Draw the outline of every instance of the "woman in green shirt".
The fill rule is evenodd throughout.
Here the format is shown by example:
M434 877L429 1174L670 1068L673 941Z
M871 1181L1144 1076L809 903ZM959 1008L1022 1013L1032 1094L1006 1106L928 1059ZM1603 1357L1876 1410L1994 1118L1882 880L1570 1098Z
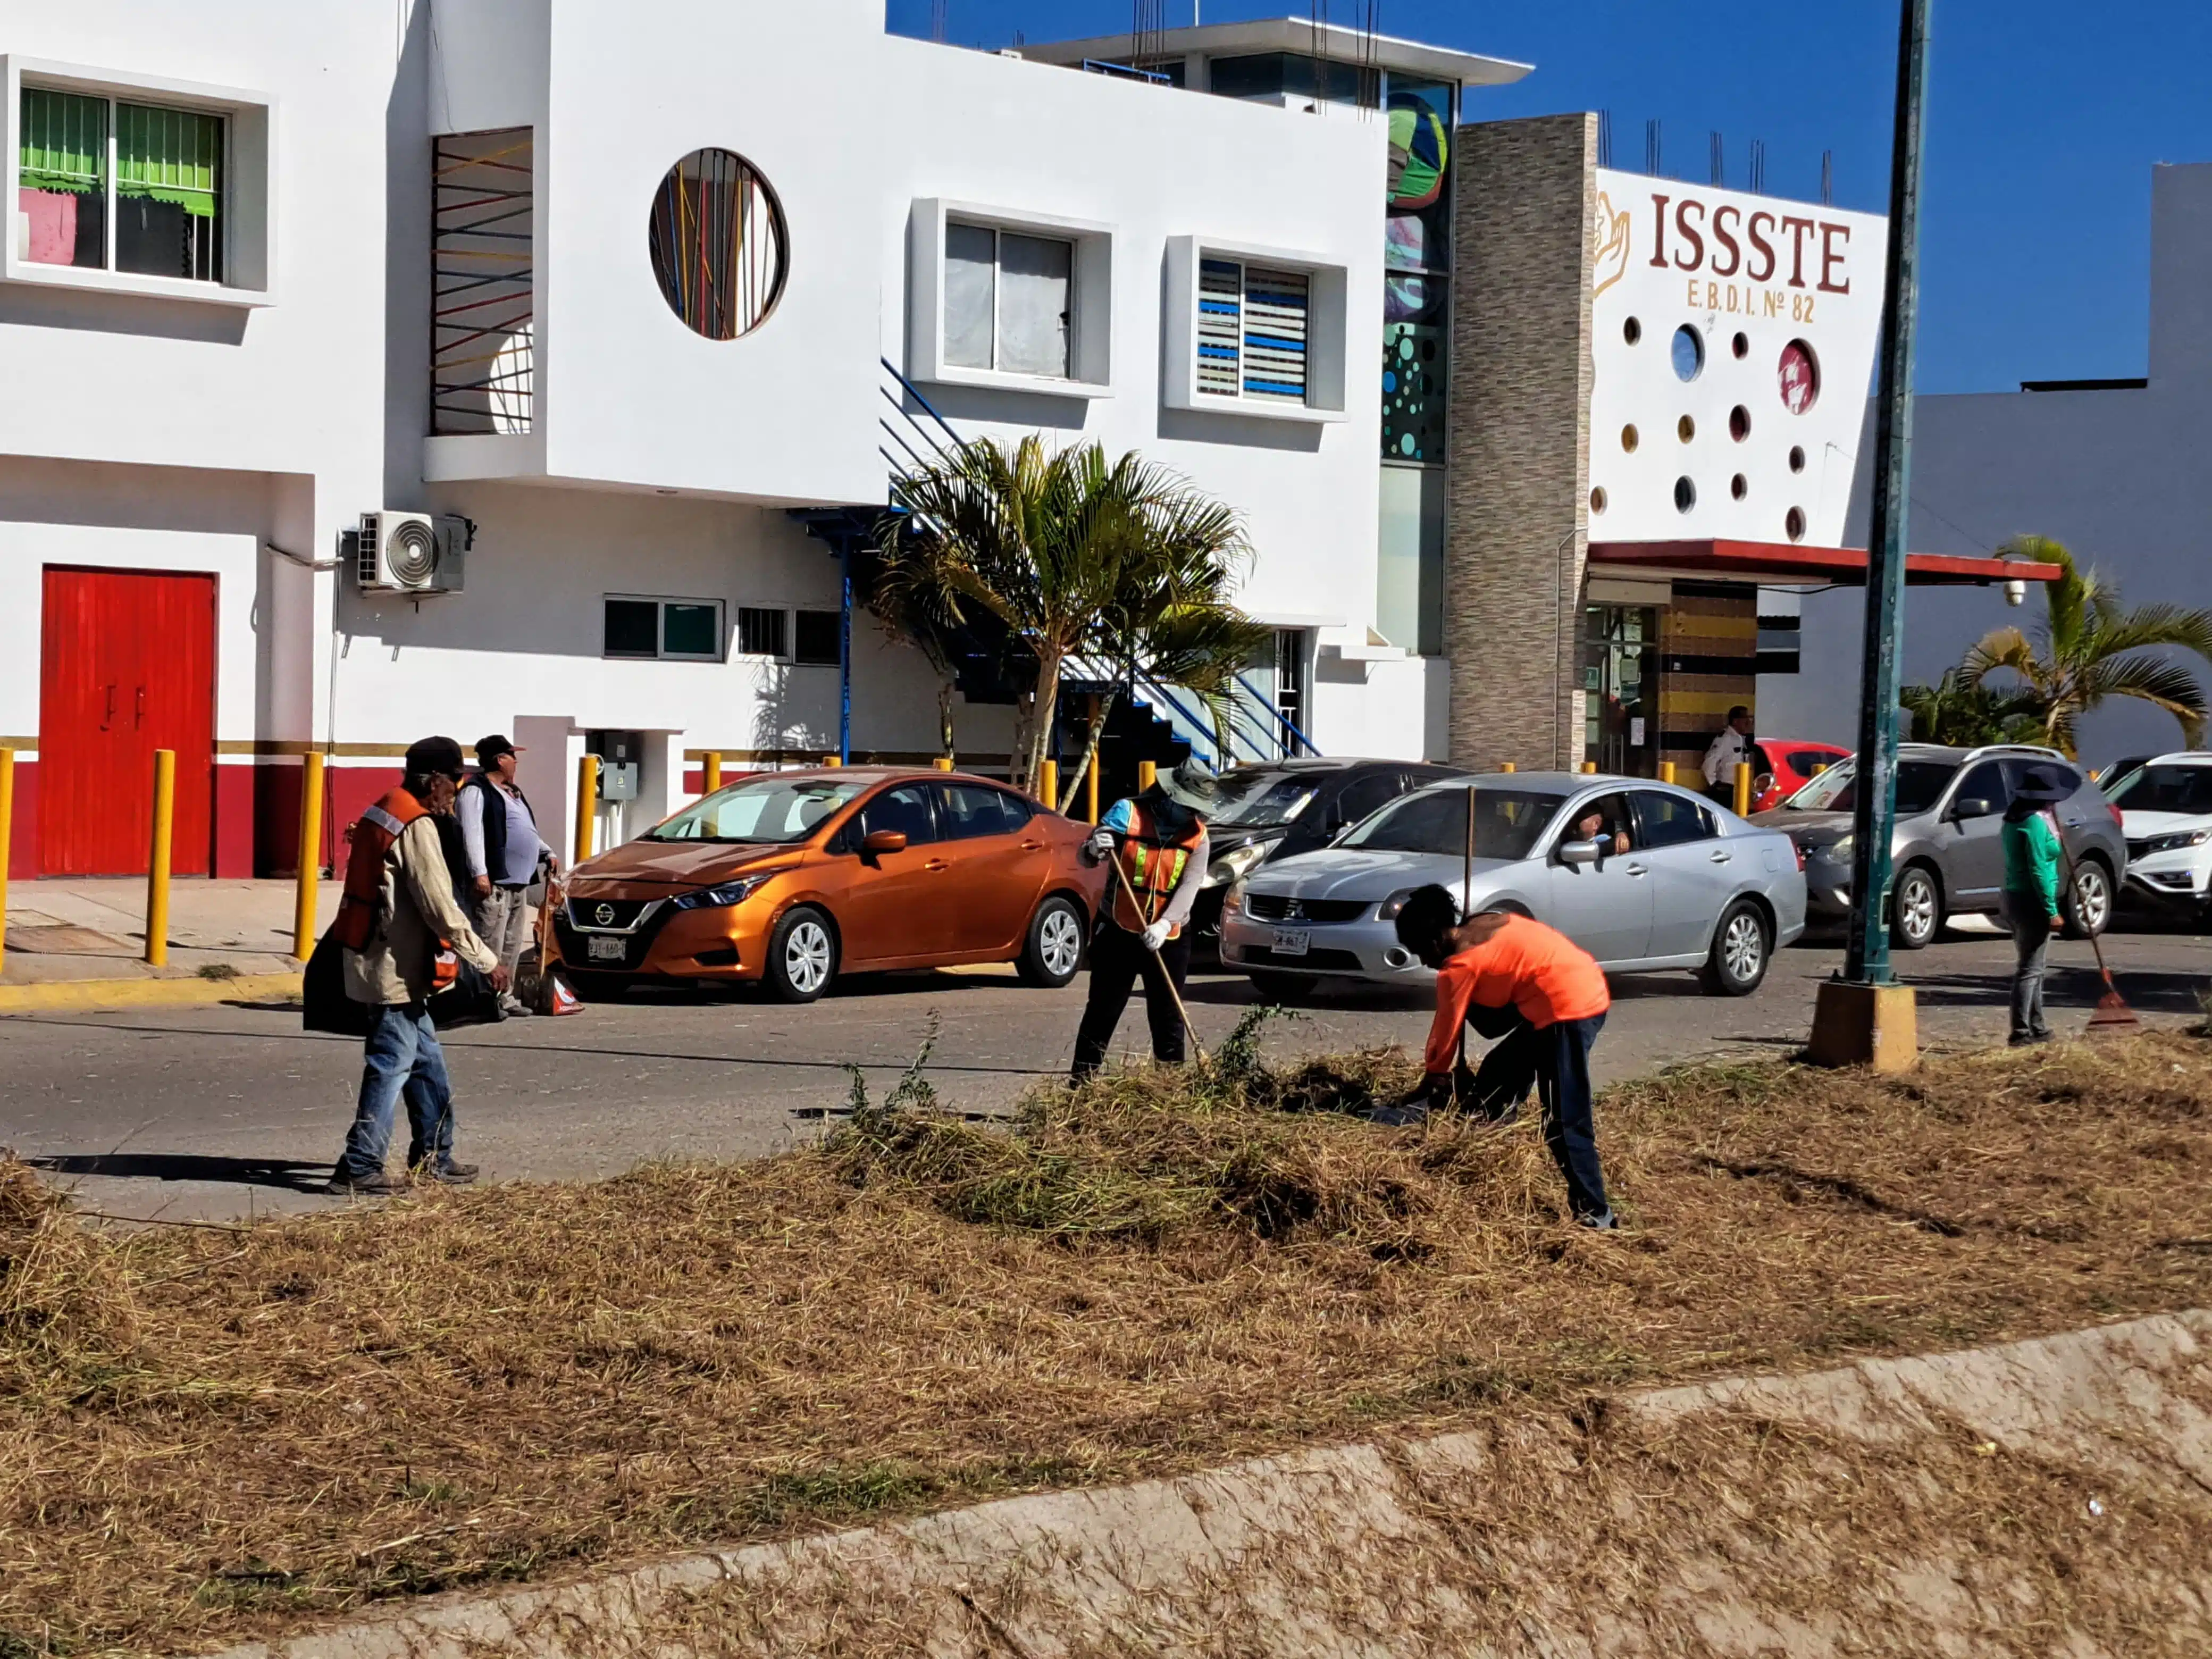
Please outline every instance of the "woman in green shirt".
M2014 937L2018 963L2011 990L2009 1042L2014 1046L2049 1042L2053 1036L2044 1015L2043 990L2048 939L2063 924L2060 908L2062 848L2051 808L2072 793L2055 769L2038 765L2027 769L2008 806L2000 834L2004 868L2002 913Z

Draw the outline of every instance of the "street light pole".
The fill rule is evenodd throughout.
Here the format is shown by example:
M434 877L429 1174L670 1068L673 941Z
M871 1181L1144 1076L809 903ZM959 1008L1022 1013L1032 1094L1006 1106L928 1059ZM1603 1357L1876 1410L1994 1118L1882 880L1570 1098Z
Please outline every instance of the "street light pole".
M1812 1046L1814 1057L1875 1064L1909 1064L1915 1044L1910 992L1897 987L1890 963L1887 917L1899 720L1900 650L1910 495L1913 365L1917 306L1918 222L1924 137L1927 56L1932 0L1902 0L1869 537L1854 813L1853 898L1845 963L1839 984L1823 988Z

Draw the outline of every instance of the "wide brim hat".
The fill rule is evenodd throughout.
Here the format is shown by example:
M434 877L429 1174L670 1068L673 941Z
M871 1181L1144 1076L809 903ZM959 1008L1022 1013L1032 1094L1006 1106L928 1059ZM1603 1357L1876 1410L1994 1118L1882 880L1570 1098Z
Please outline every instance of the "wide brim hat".
M1219 793L1218 775L1205 762L1192 757L1158 779L1159 787L1170 799L1201 816L1214 810L1218 802Z
M2014 799L2040 804L2055 804L2069 799L2073 792L2054 769L2048 767L2037 766L2027 769L2014 793Z

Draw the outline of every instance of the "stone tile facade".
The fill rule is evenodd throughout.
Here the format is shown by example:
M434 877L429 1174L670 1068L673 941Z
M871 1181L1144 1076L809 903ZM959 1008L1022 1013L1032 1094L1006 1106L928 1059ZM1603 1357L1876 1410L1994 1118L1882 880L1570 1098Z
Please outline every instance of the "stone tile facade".
M1578 646L1588 526L1594 192L1597 117L1585 112L1468 126L1458 131L1444 644L1452 674L1447 736L1452 762L1487 769L1510 761L1524 769L1579 764L1583 742Z

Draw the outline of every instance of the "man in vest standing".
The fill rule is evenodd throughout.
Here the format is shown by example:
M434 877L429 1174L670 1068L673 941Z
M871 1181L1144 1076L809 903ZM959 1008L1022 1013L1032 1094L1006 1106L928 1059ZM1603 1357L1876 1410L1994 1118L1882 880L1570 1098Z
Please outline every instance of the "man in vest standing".
M531 937L532 913L526 895L543 866L557 869L557 857L538 833L531 806L515 782L518 748L502 734L485 738L476 745L479 770L461 787L455 811L466 845L471 887L463 896L472 927L512 979ZM510 1016L530 1012L511 991L502 994L502 1006Z
M331 1184L334 1193L385 1194L404 1189L404 1182L385 1170L397 1103L405 1097L411 1130L409 1169L428 1179L457 1184L474 1180L478 1170L453 1158L453 1126L449 1079L427 1002L457 974L456 957L485 972L496 993L507 992L508 973L470 926L453 893L433 815L451 811L465 768L460 746L451 738L422 738L406 751L403 783L366 810L352 832L343 893L332 933L342 946L347 995L368 1006L364 1069L356 1118Z
M1186 1029L1177 998L1187 972L1190 946L1184 931L1206 873L1209 839L1203 816L1218 795L1216 775L1205 763L1192 757L1139 796L1115 802L1081 851L1086 863L1117 860L1123 878L1110 878L1091 949L1089 996L1075 1045L1073 1076L1079 1083L1100 1067L1138 978L1143 978L1154 1058L1163 1064L1180 1064L1186 1056Z

